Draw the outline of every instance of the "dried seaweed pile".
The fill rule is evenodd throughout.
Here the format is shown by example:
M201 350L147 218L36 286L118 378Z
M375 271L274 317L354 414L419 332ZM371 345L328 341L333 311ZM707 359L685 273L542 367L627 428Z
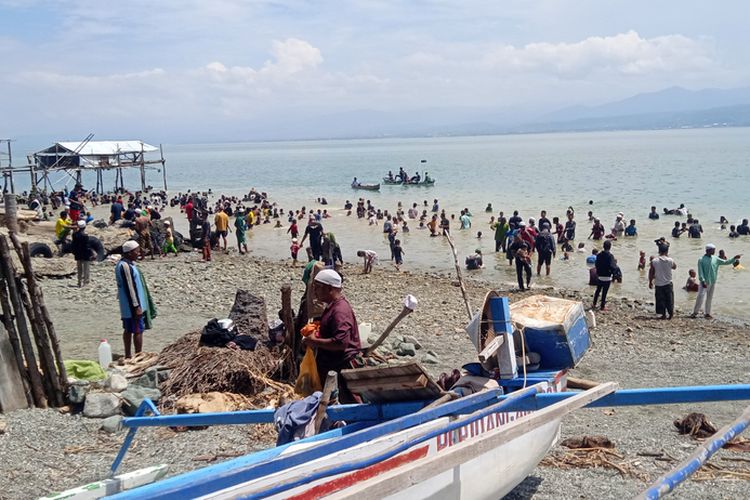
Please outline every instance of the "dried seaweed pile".
M633 477L644 481L648 481L648 476L637 467L641 465L641 459L637 458L628 460L621 454L616 451L614 443L605 436L582 436L567 439L560 444L570 449L560 453L555 453L546 457L541 461L540 465L559 468L564 470L574 468L603 468L617 471L624 477Z
M253 398L263 392L271 399L274 394L289 392L291 386L272 380L285 356L283 347L268 347L259 341L255 351L199 346L200 332L191 332L164 349L159 356L158 364L170 368L170 376L160 387L165 402L190 394L213 392L225 392L244 395Z
M633 477L641 480L645 482L648 481L648 475L638 468L641 461L640 459L633 459L627 460L624 456L612 449L604 448L581 448L579 449L567 450L561 453L555 453L546 457L541 461L540 465L544 466L553 467L565 470L573 468L603 468L617 471L624 477Z

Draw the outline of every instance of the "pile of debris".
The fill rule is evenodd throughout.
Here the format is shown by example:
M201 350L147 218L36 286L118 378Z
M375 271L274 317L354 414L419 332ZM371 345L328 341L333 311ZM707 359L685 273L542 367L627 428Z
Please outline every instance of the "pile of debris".
M161 385L162 397L160 404L163 409L177 408L180 397L213 392L227 393L247 397L252 405L264 407L290 397L293 391L293 386L279 381L285 361L291 354L286 346L271 344L269 337L265 301L244 290L238 290L229 317L241 335L253 337L257 342L253 350L246 350L200 345L201 331L188 333L162 350L157 361L158 365L168 368L171 376Z

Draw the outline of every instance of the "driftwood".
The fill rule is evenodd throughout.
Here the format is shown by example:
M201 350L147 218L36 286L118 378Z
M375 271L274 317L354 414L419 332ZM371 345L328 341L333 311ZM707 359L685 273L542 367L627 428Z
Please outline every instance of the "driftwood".
M295 320L292 305L292 290L290 284L284 284L281 289L281 321L283 322L285 331L285 342L289 349L289 355L286 362L287 367L286 372L288 380L292 381L296 380L298 373L297 357L298 347L298 336L294 330Z
M469 301L468 296L463 279L456 249L451 237L450 234L446 234L446 238L450 246L452 252L455 268L456 268L457 278L467 312L469 321L471 321L474 315L471 307Z
M26 362L33 397L35 405L40 408L47 408L47 403L41 373L40 374L31 341L20 294L16 284L16 273L10 253L8 242L4 236L0 236L0 265L5 282L8 288L8 294L15 314L16 328Z
M39 287L33 270L28 242L21 243L21 252L19 256L23 265L31 300L35 308L35 312L40 329L43 333L43 337L42 341L49 350L49 357L55 361L50 364L49 368L51 376L57 374L57 384L52 384L57 386L59 392L63 393L67 391L67 375L59 342L54 326L44 300L42 289ZM59 406L64 403L59 397ZM11 235L11 239L15 241L15 235Z
M20 375L27 404L30 407L34 405L34 400L31 391L29 380L29 374L23 358L23 353L18 335L15 326L14 317L9 300L7 288L6 288L2 273L0 270L0 306L2 310L2 321L8 335L10 343L13 349L17 367Z

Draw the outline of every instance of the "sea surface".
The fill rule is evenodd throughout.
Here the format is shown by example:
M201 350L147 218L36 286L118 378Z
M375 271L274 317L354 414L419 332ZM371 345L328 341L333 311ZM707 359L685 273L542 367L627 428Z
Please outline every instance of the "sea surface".
M639 237L616 241L612 250L625 274L623 284L613 286L611 294L646 299L651 297L645 273L637 271L639 250L656 255L655 239L662 235L672 242L671 254L679 264L674 276L676 300L680 311L687 311L695 296L681 290L689 268L694 268L705 244L711 241L730 255L746 253L750 270L750 236L731 241L717 223L722 214L733 224L750 215L750 181L747 174L750 157L750 128L517 135L470 137L349 140L173 145L164 145L170 193L211 188L214 193L246 194L252 187L265 192L284 209L327 208L333 217L324 221L325 228L336 233L346 261L356 261L356 249L371 248L379 253L382 265L390 266L388 246L380 227L369 227L365 221L344 215L344 201L368 198L375 206L394 212L399 201L407 209L411 204L438 199L441 208L457 216L452 228L461 260L478 247L485 253L485 268L471 274L504 286L515 281L515 272L500 255L494 255L493 235L488 225L490 215L518 210L524 218L538 217L541 209L547 210L549 218L563 216L568 205L574 207L578 224L577 241L586 241L586 254L575 253L569 261L554 260L551 278L533 279L536 284L587 290L588 269L584 261L594 242L586 240L591 228L585 213L591 209L609 229L618 211L637 220ZM404 268L448 272L454 268L450 248L442 238L431 238L410 221L411 233L400 235L406 256ZM723 267L714 298L715 313L749 320L750 272ZM670 231L677 217L663 215L659 221L648 221L649 206L676 208L683 202L704 227L704 239L670 238ZM427 171L438 182L432 187L381 186L380 192L355 191L349 186L354 176L364 183L377 183L390 170L396 172L402 166L411 174ZM288 240L285 231L264 226L253 233L249 244L257 254L280 258L288 256ZM465 207L473 213L472 230L458 230L458 212ZM160 188L161 174L150 170L148 181ZM330 204L322 208L315 201L324 196ZM486 204L492 203L493 213L485 213ZM136 186L135 174L126 183Z

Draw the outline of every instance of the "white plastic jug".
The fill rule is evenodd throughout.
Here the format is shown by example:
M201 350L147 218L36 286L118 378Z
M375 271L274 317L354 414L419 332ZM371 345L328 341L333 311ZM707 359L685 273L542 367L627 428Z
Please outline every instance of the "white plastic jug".
M106 370L113 361L111 347L106 339L102 339L99 346L98 351L98 357L99 363L102 368Z
M363 322L358 325L358 326L360 338L366 341L372 332L372 324L369 322Z

